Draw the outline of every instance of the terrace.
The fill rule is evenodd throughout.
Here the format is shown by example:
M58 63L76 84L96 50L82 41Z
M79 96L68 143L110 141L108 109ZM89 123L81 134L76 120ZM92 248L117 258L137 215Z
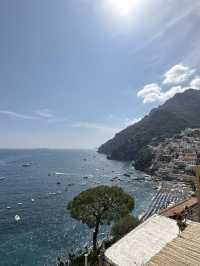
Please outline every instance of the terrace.
M101 265L120 266L167 266L196 266L200 265L200 224L198 223L189 221L185 230L180 234L176 221L162 216L154 215L120 240L105 251L105 262Z

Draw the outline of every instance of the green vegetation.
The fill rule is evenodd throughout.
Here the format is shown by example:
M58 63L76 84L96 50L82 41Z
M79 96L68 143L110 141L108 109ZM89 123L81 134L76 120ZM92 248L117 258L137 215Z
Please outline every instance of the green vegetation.
M96 252L97 250L97 239L99 231L100 225L109 224L113 221L117 221L122 217L126 216L133 210L134 206L134 201L132 197L126 193L120 188L115 186L111 187L105 186L99 186L97 187L88 189L82 192L71 201L69 202L68 207L73 218L87 225L89 228L94 229L93 236L93 251Z
M140 154L138 156L136 161L135 162L135 168L137 169L141 168L147 171L150 166L151 166L153 158L154 158L154 156L151 149L148 147L143 147L145 148L141 149Z
M139 220L136 217L129 215L126 216L121 218L112 226L111 231L111 235L114 237L115 241L118 240L124 236L132 230L139 224Z

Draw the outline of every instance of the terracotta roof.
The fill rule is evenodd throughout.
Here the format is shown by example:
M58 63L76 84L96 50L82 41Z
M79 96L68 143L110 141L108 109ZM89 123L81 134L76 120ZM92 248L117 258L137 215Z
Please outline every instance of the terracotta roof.
M191 207L197 204L198 202L198 201L197 197L191 197L173 206L169 207L168 208L161 211L160 214L161 215L168 217L172 217L176 214L174 213L180 213L184 210L186 206L190 208Z
M176 238L166 245L158 254L151 258L151 260L146 263L145 266L172 266L170 265L177 266L199 266L200 264L200 224L198 223L191 222L186 229L182 232L180 236Z

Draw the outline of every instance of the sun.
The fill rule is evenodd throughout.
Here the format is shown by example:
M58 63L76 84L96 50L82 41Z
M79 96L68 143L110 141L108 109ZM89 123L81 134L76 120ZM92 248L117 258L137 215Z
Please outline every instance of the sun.
M141 0L107 0L107 4L110 9L111 7L112 13L113 11L116 15L124 17L127 17L133 14L134 10L136 9L139 4Z

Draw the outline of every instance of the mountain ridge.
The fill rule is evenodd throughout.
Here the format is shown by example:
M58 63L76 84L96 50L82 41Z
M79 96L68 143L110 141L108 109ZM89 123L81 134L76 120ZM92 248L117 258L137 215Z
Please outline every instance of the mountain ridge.
M151 156L148 153L148 145L158 143L164 139L171 137L180 132L186 128L195 128L200 127L200 91L192 89L190 89L182 93L176 94L174 97L168 100L162 105L151 110L150 113L137 123L126 128L118 133L110 140L100 146L98 152L106 154L112 159L124 161L130 161L134 160L137 169L144 170L149 162ZM142 160L147 155L148 159Z

